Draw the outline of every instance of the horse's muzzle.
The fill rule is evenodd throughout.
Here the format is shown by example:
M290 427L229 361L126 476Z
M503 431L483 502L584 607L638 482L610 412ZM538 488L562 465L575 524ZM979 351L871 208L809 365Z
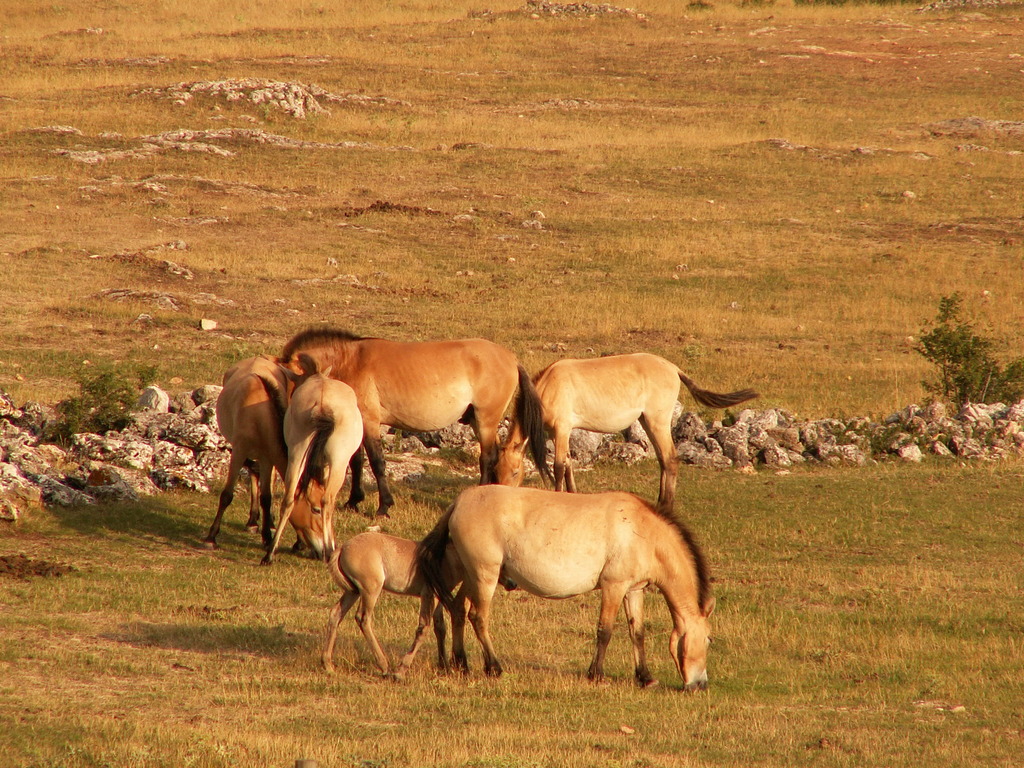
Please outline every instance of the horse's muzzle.
M707 690L708 686L708 680L706 670L698 679L684 685L684 690L689 693L693 693Z

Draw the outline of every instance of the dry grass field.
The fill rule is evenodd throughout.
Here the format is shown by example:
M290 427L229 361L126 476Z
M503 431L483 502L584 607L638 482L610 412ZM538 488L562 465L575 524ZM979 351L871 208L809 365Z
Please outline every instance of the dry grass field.
M278 349L296 330L324 323L403 340L482 335L514 349L531 372L559 357L647 350L670 358L710 389L758 388L762 404L808 417L882 415L923 398L929 367L914 345L943 297L958 291L971 318L1010 357L1024 349L1024 6L1012 4L918 11L914 6L642 1L634 13L548 13L508 0L346 2L5 0L0 16L0 384L16 401L66 398L84 365L148 363L171 392L217 381L233 360ZM1018 765L1024 746L1021 464L802 470L787 476L682 471L679 503L709 552L718 600L708 693L684 696L665 649L670 622L659 600L650 597L650 652L660 689L634 690L623 626L612 643L609 686L585 684L597 604L592 598L549 603L511 592L500 599L494 632L510 674L498 681L473 677L435 676L429 647L403 685L380 679L351 619L344 625L335 679L318 669L318 643L333 592L317 563L286 555L267 571L235 505L218 553L198 549L216 498L188 493L98 510L44 510L0 531L0 551L73 566L63 577L0 578L0 764L15 766L288 766L305 755L325 766L885 766ZM400 489L391 531L419 538L466 481L440 471ZM656 472L650 463L586 473L583 488L625 488L653 498ZM411 637L414 604L396 597L383 603L379 633L394 656ZM366 519L342 515L340 535L360 531Z

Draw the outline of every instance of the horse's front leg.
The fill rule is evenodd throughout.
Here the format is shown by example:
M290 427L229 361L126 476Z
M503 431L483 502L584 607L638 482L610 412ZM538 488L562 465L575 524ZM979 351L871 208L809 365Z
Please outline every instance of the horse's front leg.
M612 633L619 606L625 596L626 589L617 585L606 585L602 586L600 611L597 631L595 655L586 675L591 681L599 683L604 681L603 664Z
M379 426L377 426L373 435L368 431L364 441L364 445L371 469L375 477L378 487L379 501L376 516L389 517L388 509L395 503L386 478L386 465L382 442L379 436Z
M365 459L365 454L361 445L352 456L349 463L351 471L351 482L350 495L344 506L354 511L358 511L358 505L365 499L365 495L362 485L362 471Z
M657 681L650 672L646 663L645 648L644 605L644 590L640 588L628 592L623 602L628 627L633 646L635 669L635 678L638 685L645 688L657 685Z
M572 480L571 469L568 465L569 459L569 445L570 429L556 428L554 432L554 485L556 491L566 490L570 491L575 490Z

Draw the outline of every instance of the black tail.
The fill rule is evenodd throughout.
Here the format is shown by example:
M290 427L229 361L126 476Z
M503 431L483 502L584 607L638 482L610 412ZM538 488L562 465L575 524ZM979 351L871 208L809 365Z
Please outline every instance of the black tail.
M333 416L329 414L318 414L314 420L314 436L307 450L298 488L298 493L304 493L308 490L309 482L314 481L321 485L324 485L324 469L326 465L326 444L335 427L335 422Z
M758 393L752 389L746 389L728 393L717 393L700 388L690 379L680 371L679 378L688 389L697 402L710 408L724 408L744 402L758 397Z
M449 613L455 608L455 602L450 590L450 585L446 584L442 571L444 559L449 540L449 519L455 507L454 503L444 514L435 526L417 545L416 558L419 569L429 585Z
M544 426L542 402L524 366L518 365L519 387L515 411L515 415L523 435L527 438L532 458L542 478L553 482L553 477L547 463L547 440Z

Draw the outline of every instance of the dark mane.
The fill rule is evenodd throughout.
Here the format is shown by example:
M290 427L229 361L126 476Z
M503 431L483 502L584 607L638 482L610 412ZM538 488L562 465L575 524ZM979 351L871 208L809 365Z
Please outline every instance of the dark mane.
M665 509L649 504L651 511L678 531L685 544L689 550L694 566L698 590L698 603L700 610L704 611L711 594L710 585L710 573L702 551L692 533L684 523L676 517L672 509Z
M300 350L307 350L312 347L326 346L332 344L363 340L365 337L358 336L348 331L326 327L310 328L300 332L294 336L285 344L280 357L281 362L285 364L291 362L294 355Z

